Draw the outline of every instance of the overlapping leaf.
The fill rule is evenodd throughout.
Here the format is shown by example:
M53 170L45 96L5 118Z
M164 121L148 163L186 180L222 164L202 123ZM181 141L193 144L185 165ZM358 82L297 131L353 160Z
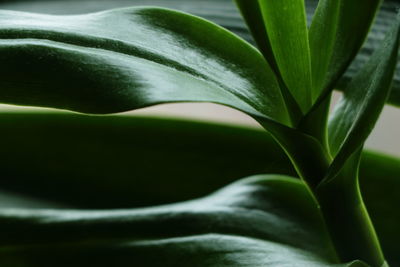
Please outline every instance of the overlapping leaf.
M296 166L301 168L314 162L308 155L314 155L314 148L320 150L315 140L279 123L290 125L284 101L273 73L257 51L247 44L221 28L192 16L168 10L143 8L139 9L126 9L87 15L59 17L13 12L0 12L0 32L1 86L0 101L8 103L49 106L93 113L106 113L138 108L154 104L185 101L212 102L234 107L251 115L270 131L296 161L304 161ZM369 91L364 98L357 97L361 91L353 90L346 95L350 101L344 102L332 121L333 127L337 118L343 117L354 123L342 132L334 134L333 153L339 152L332 169L339 168L353 151L360 147L374 124L388 93L397 58L398 36L398 24L392 37L391 48L377 54L361 75L356 78L348 87L358 86ZM266 28L279 71L289 89L298 99L305 112L311 104L311 98L302 94L296 95L299 91L293 84L299 81L290 76L301 77L302 89L311 88L308 45L304 13L294 12L300 16L293 20L302 23L292 39L305 40L306 44L283 46L281 35L276 30L283 19L272 12L276 9L289 12L304 10L304 5L287 6L277 2L273 5L265 5L261 3L262 18L268 21ZM109 251L110 247L103 245L104 237L95 234L82 243L74 244L73 248L68 246L70 235L58 246L53 247L51 238L35 241L39 246L53 248L54 256L47 264L51 265L53 260L65 257L66 264L72 254L79 258L101 251ZM131 241L132 247L146 252L146 247L171 255L171 248L194 247L193 251L203 250L202 234L194 233L194 244L192 239L159 238L154 242L147 238ZM18 229L18 220L26 222L40 233L42 221L53 220L68 228L69 219L73 224L82 220L91 224L91 218L82 217L83 213L68 212L73 217L80 217L75 221L69 217L65 222L62 213L59 218L57 213L36 217L22 211L22 215L12 211L3 218L6 223L11 220ZM24 262L11 262L22 253L28 255L23 259L34 264L41 250L34 247L20 247L28 241L22 238L22 243L8 245L3 248L5 264L24 264ZM294 51L301 56L294 67L287 65L287 55ZM358 113L347 115L342 107L349 104ZM118 253L108 255L125 257L124 250L120 255L118 239L115 247L111 248ZM378 110L372 110L373 97L378 97ZM217 240L222 240L216 248L224 247L224 237L217 236ZM105 214L99 221L112 219L113 214ZM218 253L213 246L206 246L205 251ZM216 260L230 263L225 254L222 258L217 256ZM362 131L362 136L357 138L352 137L356 131ZM302 261L296 257L304 253L294 251L294 259ZM320 263L306 254L307 261ZM288 21L284 30L293 29ZM8 233L12 235L19 232L11 229ZM215 239L205 236L206 243ZM35 232L28 240L36 240ZM143 261L147 262L146 253L138 254L144 256ZM306 173L305 177L309 179L314 175ZM364 121L363 117L368 115L371 119ZM316 179L322 178L316 170ZM185 22L186 28L177 27ZM235 242L241 250L240 241ZM3 240L10 242L6 235ZM71 254L64 256L65 250ZM163 244L169 245L167 251ZM228 243L235 240L228 238ZM54 229L57 234L57 223ZM241 263L239 255L237 263Z
M279 75L279 68L276 61L268 35L267 29L266 29L262 12L261 13L260 1L257 0L253 1L239 0L235 0L236 3L240 11L242 16L246 22L253 37L258 47L270 65L273 70Z
M275 58L280 72L286 85L304 112L308 110L312 103L310 88L312 87L311 74L311 66L310 51L308 41L308 34L304 0L280 1L275 1L261 0L259 2L264 22Z
M396 65L399 46L400 32L400 14L395 24L392 29L388 34L381 48L375 52L369 61L356 77L349 84L340 103L338 105L329 123L329 132L331 153L336 157L331 167L329 176L333 175L343 164L351 154L363 144L375 125L382 109L389 94L392 80Z
M313 100L317 99L322 91L332 90L332 87L343 74L360 49L368 33L379 6L382 0L358 0L354 1L338 0L323 0L318 2L318 6L315 12L309 32L312 67L313 87Z
M150 208L117 210L112 211L0 209L0 265L7 266L114 266L138 265L147 266L266 266L270 265L291 266L364 266L357 262L337 265L316 206L305 188L300 181L288 177L276 176L259 176L238 182L204 198L182 203Z
M249 5L248 1L238 0L237 3L242 12L257 43L269 63L280 78L282 78L284 85L297 102L301 109L305 112L311 107L311 64L304 1L300 0L290 1L271 1L265 0L253 1ZM289 104L292 101L288 100Z
M186 101L209 102L227 105L250 114L273 134L292 156L305 178L310 171L309 166L304 168L297 162L311 160L300 152L306 147L311 151L320 150L320 145L312 138L294 129L287 127L291 124L287 109L276 77L260 53L250 45L220 27L199 18L175 11L157 8L128 8L91 14L74 16L53 16L7 11L0 12L0 59L3 63L0 67L0 102L8 103L47 106L91 113L107 113L135 109L155 104ZM275 32L276 41L274 47L282 43L279 33ZM305 8L301 4L297 8Z
M0 8L33 12L41 12L53 14L77 14L98 11L112 8L136 5L142 5L161 6L181 10L201 16L227 28L251 42L251 37L247 30L231 0L171 0L167 1L161 0L119 0L107 1L91 0L69 1L43 1L35 0L33 5L30 1L16 0L11 1L4 1L0 3ZM382 34L394 19L396 10L399 6L399 0L385 0L382 5L382 8L377 17L374 25L364 48L360 52L359 56L351 66L342 78L336 89L342 90L347 82L356 72L365 60L381 41ZM398 68L396 72L395 82L393 84L393 89L387 103L398 106L400 105L400 83L399 79L400 69ZM319 1L306 0L307 12L308 19L312 18L314 9ZM360 8L367 8L369 7L361 4ZM247 2L256 2L254 1L244 1Z
M0 163L0 167L3 171L0 183L2 189L17 192L21 201L1 204L11 207L27 207L23 196L32 196L61 204L55 205L38 202L35 207L52 208L66 206L92 209L119 208L157 204L190 199L207 194L225 184L231 183L235 178L234 174L253 175L255 170L260 173L265 171L285 174L292 173L291 164L280 151L269 135L257 130L182 121L113 116L106 117L70 116L66 114L30 113L1 114L3 128L0 134L2 142L3 152ZM400 262L398 247L400 214L392 203L399 203L399 182L400 164L398 160L371 152L364 152L361 163L360 180L363 196L377 231L386 257L391 266L397 266ZM289 202L287 213L298 212L297 200L291 200L296 191L292 187L276 201L271 201L271 207ZM261 195L270 196L276 188ZM191 167L195 170L190 176L186 175ZM153 179L148 179L148 171ZM161 166L158 171L154 166Z

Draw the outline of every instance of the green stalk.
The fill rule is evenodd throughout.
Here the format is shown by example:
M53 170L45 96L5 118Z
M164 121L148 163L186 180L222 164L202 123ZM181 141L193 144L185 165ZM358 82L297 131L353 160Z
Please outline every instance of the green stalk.
M374 267L379 267L384 265L385 260L374 228L364 204L357 184L350 188L345 188L339 184L332 185L319 191L316 197L327 228L340 261L345 262L358 259L363 261Z
M358 167L361 149L358 152L354 153L342 170L335 178L325 183L321 183L313 192L317 200L328 231L339 258L343 262L359 259L374 267L388 266L385 261L376 233L365 206L361 194L358 179Z
M327 173L332 160L329 155L320 143L312 137L304 138L294 146L292 136L285 136L285 138L274 136L278 142L284 149L295 167L298 174L305 183L316 201L321 212L327 229L340 262L346 262L356 260L361 260L373 267L378 267L387 266L374 228L364 204L360 191L358 180L358 166L361 149L350 157L338 175L328 182L322 181Z
M322 146L329 154L328 134L327 130L328 120L330 108L331 99L331 95L329 95L317 105L314 105L302 119L296 128L307 134L314 137Z

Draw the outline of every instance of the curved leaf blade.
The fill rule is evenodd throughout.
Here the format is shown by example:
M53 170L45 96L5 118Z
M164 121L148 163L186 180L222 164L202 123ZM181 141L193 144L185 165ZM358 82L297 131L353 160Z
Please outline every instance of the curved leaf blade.
M171 0L167 1L159 0L132 0L128 1L124 0L103 1L93 0L69 1L42 1L36 0L33 6L30 1L14 0L0 3L0 9L18 10L28 12L36 12L54 14L76 14L99 11L112 8L136 5L146 5L159 6L176 9L188 12L212 21L224 27L237 34L249 42L253 41L231 0L218 0L209 1L203 0L200 2L196 0ZM350 79L355 75L362 66L373 51L378 47L381 42L382 33L386 31L391 22L396 18L396 11L399 7L399 0L385 0L380 11L377 16L371 32L364 47L345 73L335 89L342 90ZM400 106L400 68L397 68L391 94L388 100L390 105ZM313 0L306 0L307 12L307 17L311 20L315 8L318 2Z
M254 48L227 31L209 22L180 12L157 8L128 8L78 16L54 16L15 12L3 11L0 18L0 59L3 63L0 67L1 82L0 101L19 104L42 105L90 113L107 113L129 110L162 103L181 102L211 102L226 105L247 113L258 121L284 145L293 143L294 138L299 146L315 141L300 132L287 126L290 122L283 98L276 77L260 53ZM298 153L298 149L294 148L294 153Z
M313 17L311 26L309 32L312 68L313 86L313 100L317 99L321 92L326 90L330 91L337 81L343 74L358 52L367 36L369 30L379 6L382 0L359 0L355 1L337 0L323 0L318 2L317 8Z
M181 266L185 265L198 266L229 266L236 265L267 266L272 264L310 266L351 266L356 263L337 265L316 206L305 188L300 181L287 177L273 175L253 177L233 184L207 197L187 202L157 207L138 209L92 211L86 210L48 210L0 209L1 236L0 241L0 263L4 265L35 266L61 266L82 265L93 263L98 266L109 266L112 260L114 266L124 266L128 263L150 266ZM287 198L288 192L291 197Z
M300 107L298 103L294 98L292 94L284 83L282 75L279 70L278 64L275 57L269 38L268 33L264 21L263 15L261 10L260 1L235 0L236 3L258 47L277 77L279 82L282 95L285 101L286 106L293 125L296 125L298 120L300 119L303 114Z
M293 175L290 162L268 134L259 130L196 122L120 116L107 116L103 117L58 113L8 113L0 115L2 123L1 140L3 155L0 162L3 179L0 179L0 188L24 196L21 201L9 203L3 207L20 208L31 208L32 204L47 209L51 208L72 207L98 209L138 207L187 200L206 195L217 189L238 179L237 175L246 176L258 173L278 173L288 175ZM360 183L363 196L381 242L386 258L392 267L400 264L398 249L400 215L397 211L397 206L391 203L400 203L400 195L397 190L400 186L400 163L397 159L364 150L360 168ZM32 203L32 196L46 202ZM26 195L29 199L29 205L25 205L23 201ZM151 168L147 163L152 161Z
M117 112L162 103L186 101L211 102L227 105L236 108L254 116L262 117L283 123L287 123L287 111L283 109L284 103L275 77L260 53L251 46L224 29L202 19L175 11L158 8L128 8L116 10L75 16L55 16L6 11L0 13L0 34L1 84L0 101L6 103L47 106L93 113L104 113Z
M241 12L241 14L245 21L258 47L268 62L275 73L279 74L279 68L274 55L271 44L269 39L268 34L261 9L260 1L234 0Z
M362 145L372 130L379 116L389 94L394 73L396 66L399 47L400 31L400 14L397 21L387 36L381 48L374 53L370 60L348 86L346 89L342 99L337 106L329 122L329 130L330 146L332 154L341 157L353 153L356 148Z
M0 188L39 198L48 199L75 207L98 209L135 207L182 201L203 196L240 178L261 173L276 173L281 171L283 165L285 170L289 171L290 166L285 155L269 134L261 130L251 130L239 127L172 119L166 119L131 116L87 116L62 112L52 113L35 112L7 113L2 112L0 116L2 128L0 135L0 144L2 151L0 166L2 173ZM149 182L149 177L164 177L155 179L157 186ZM108 196L105 202L104 195Z
M400 39L400 13L392 29L387 35L385 41L382 45L373 55L369 61L359 73L349 84L342 99L337 106L329 122L329 141L330 149L334 159L325 177L319 186L327 183L334 179L349 158L357 149L361 149L365 141L374 127L389 94L392 81L397 61Z
M312 82L311 77L311 64L306 15L304 0L280 1L259 0L259 4L267 33L274 59L285 84L299 105L303 112L306 112L312 104L311 93ZM273 61L272 65L275 65Z

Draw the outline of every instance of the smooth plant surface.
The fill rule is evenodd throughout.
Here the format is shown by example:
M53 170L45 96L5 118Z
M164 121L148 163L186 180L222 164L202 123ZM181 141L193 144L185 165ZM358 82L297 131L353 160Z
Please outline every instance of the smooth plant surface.
M3 249L1 260L2 266L23 266L28 262L34 266L69 266L79 264L83 266L109 265L133 262L143 266L174 266L178 265L208 266L229 265L243 266L267 266L286 262L307 266L363 266L357 263L339 265L329 264L334 257L316 207L312 204L313 200L299 181L289 177L265 175L249 178L233 184L205 198L168 206L131 210L98 211L54 210L2 210L1 219L3 226L2 244L7 244L7 248ZM293 201L288 201L284 196L289 193ZM211 233L207 230L211 224L215 232ZM32 240L40 246L29 246ZM28 231L18 231L22 227L27 227Z
M236 183L237 193L231 192L232 201L252 203L263 210L259 215L262 222L270 213L280 220L269 220L256 229L261 236L253 234L254 228L249 229L249 224L238 223L235 227L232 223L212 225L198 216L199 225L193 226L194 219L186 220L176 227L177 219L168 224L145 221L146 217L139 218L129 217L129 213L137 214L149 209L131 209L127 208L153 205L199 198L231 183L236 179L258 173L279 173L283 175L294 175L289 160L269 136L258 130L182 121L130 117L124 116L90 117L59 113L7 113L0 115L3 123L2 146L7 157L0 162L5 176L13 179L1 179L1 188L25 194L12 198L0 195L2 207L9 212L17 207L25 210L27 216L41 209L59 209L52 214L59 216L72 212L86 216L82 210L92 214L96 211L104 211L102 217L98 217L97 223L115 228L90 234L91 238L102 233L104 242L111 240L121 226L118 219L110 220L107 215L107 209L116 208L125 210L127 224L139 225L138 221L143 220L140 230L130 230L133 235L126 239L120 237L116 242L125 242L115 249L113 255L124 255L126 260L113 264L124 267L136 258L135 264L140 265L139 258L148 265L158 266L161 260L156 260L155 255L171 261L170 266L185 265L191 257L196 257L190 264L203 266L210 251L193 249L189 257L183 257L179 251L162 254L162 247L158 250L150 250L148 255L138 246L127 248L126 240L134 240L136 235L155 232L164 237L175 237L184 228L189 228L186 233L212 233L226 236L226 232L238 236L232 228L241 229L253 238L264 240L272 247L287 247L288 242L295 244L290 257L281 258L276 251L274 264L285 265L300 265L296 260L303 259L302 264L307 266L318 255L322 255L316 264L329 265L329 239L321 241L320 235L327 236L319 217L315 207L302 183L272 176L253 178L245 182ZM397 240L400 236L397 225L399 218L397 207L391 204L400 201L396 190L399 186L399 160L364 151L360 171L360 182L366 204L371 214L387 258L394 267L399 263ZM207 261L209 266L232 265L245 265L246 257L238 250L219 253L220 258ZM90 259L99 264L95 256L97 250L107 264L116 257L105 254L104 247L96 247L94 242L90 255L83 252L75 258L74 265L90 265ZM25 258L27 266L55 265L55 257L46 262L41 254L32 253L29 261ZM57 264L72 264L72 259L65 260L73 251L64 249L64 255L59 248L56 255L63 258ZM202 201L203 215L208 209L211 214L215 214L215 204L205 205ZM248 209L235 210L236 217L248 218ZM218 215L230 202L221 201ZM308 245L301 239L296 239L300 236L316 242ZM256 252L248 251L243 254L252 256L246 260L253 260ZM150 161L161 168L143 167ZM165 207L150 208L166 214ZM18 246L26 253L33 246ZM34 242L40 247L45 235ZM24 257L21 252L15 259L20 263ZM266 264L266 259L260 255L258 261ZM172 144L175 139L180 139L180 146ZM308 252L303 246L315 248ZM184 175L191 170L195 170L190 176ZM271 241L271 233L278 239ZM295 197L299 195L306 195L304 199ZM27 136L26 131L36 134ZM253 180L266 181L258 184ZM314 232L316 225L320 231ZM155 260L153 265L148 258ZM208 220L217 220L211 216ZM291 238L297 231L296 238ZM180 213L182 220L186 217ZM230 261L220 260L224 257ZM151 182L147 179L150 174ZM86 167L82 168L83 161Z
M2 103L51 107L87 113L105 114L119 112L163 103L182 102L211 102L235 108L248 114L260 123L273 138L265 148L273 147L276 152L265 156L265 167L274 155L280 155L270 165L286 163L264 171L298 176L301 180L269 174L237 183L208 197L186 203L136 210L104 211L38 211L1 209L0 223L4 232L1 249L3 264L25 266L53 266L58 259L64 264L105 264L120 258L120 266L134 259L142 264L219 265L273 265L326 266L332 264L383 266L397 261L385 238L381 249L380 230L375 231L373 214L371 220L363 199L358 176L363 144L373 128L389 96L398 58L400 31L400 15L392 21L385 38L362 68L342 88L345 94L333 113L329 115L330 96L364 42L382 0L354 1L320 0L311 21L307 22L304 0L280 1L261 0L252 2L237 0L237 4L260 50L220 26L198 17L174 10L152 7L125 8L80 15L63 16L47 15L5 10L0 12L0 99ZM224 210L232 208L237 216L215 210L216 206ZM293 210L293 203L300 203L306 213ZM160 255L159 262L147 256L152 253ZM280 207L283 198L291 204ZM188 168L186 175L190 176L192 171ZM98 254L97 261L89 261Z

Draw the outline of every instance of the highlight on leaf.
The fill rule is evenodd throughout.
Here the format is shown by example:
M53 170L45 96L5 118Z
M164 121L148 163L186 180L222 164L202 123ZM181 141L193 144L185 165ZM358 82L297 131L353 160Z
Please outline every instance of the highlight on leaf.
M277 162L288 161L284 168L265 168L299 176L266 175L236 183L207 197L182 203L152 208L105 211L40 211L0 209L0 228L4 231L0 240L0 263L5 265L52 266L61 258L69 265L86 264L87 256L101 255L98 264L104 264L114 258L121 258L123 263L136 259L144 265L161 264L219 265L223 262L233 265L268 265L272 262L281 262L285 265L342 266L385 266L385 253L389 252L389 261L396 262L385 234L382 249L378 236L383 232L380 224L377 232L364 203L359 181L359 170L364 142L372 130L388 98L398 58L400 31L400 14L382 45L346 86L343 98L332 115L327 129L328 111L331 94L363 44L380 4L380 0L355 1L335 0L320 0L309 28L305 0L235 0L260 50L225 29L200 17L169 9L148 7L125 8L80 15L56 16L4 10L0 12L0 103L42 106L88 113L105 114L131 110L164 103L189 102L209 102L232 107L253 117L272 137L276 145L287 155L277 157ZM194 255L189 261L182 258L182 254ZM299 227L292 232L281 234L292 227ZM160 262L154 261L153 253L160 256ZM52 235L43 234L50 228ZM103 229L113 229L112 234ZM202 257L211 254L216 257ZM188 221L196 222L189 226Z

